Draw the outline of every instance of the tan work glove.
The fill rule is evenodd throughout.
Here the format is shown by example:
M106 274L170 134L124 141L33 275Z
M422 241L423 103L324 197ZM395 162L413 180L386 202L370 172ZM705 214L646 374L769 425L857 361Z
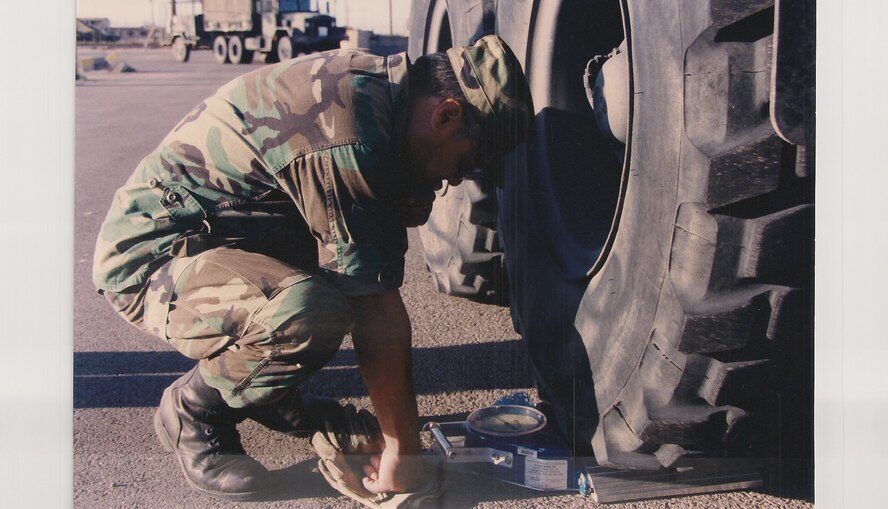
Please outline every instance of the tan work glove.
M345 423L326 422L324 429L315 433L311 439L311 443L320 458L318 465L320 472L331 486L344 495L368 507L376 509L413 508L419 507L426 501L440 497L442 493L437 479L431 479L415 492L396 494L374 494L366 490L362 484L363 466L369 464L371 456L382 453L383 440L376 418L367 410L356 411L354 406L350 404L344 407L346 415Z

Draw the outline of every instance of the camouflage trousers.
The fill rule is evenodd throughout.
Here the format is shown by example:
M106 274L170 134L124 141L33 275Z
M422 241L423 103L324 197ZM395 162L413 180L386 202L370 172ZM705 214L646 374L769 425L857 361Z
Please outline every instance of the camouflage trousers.
M198 368L208 384L218 389L232 408L271 404L320 369L333 357L353 323L347 298L322 276L306 272L266 255L222 246L191 257L175 258L157 270L138 293L105 293L114 310L132 324L162 339L190 358L199 359Z

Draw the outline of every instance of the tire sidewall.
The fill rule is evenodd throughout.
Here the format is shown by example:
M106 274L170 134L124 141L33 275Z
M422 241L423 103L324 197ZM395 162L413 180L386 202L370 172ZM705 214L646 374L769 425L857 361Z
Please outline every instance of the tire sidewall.
M679 7L662 5L658 17L646 19L651 13L647 10L630 12L631 28L644 26L644 30L632 30L631 48L634 70L632 78L634 116L632 120L628 164L624 167L625 192L616 229L612 234L612 245L598 273L592 277L580 307L577 326L590 353L591 368L597 379L613 381L607 384L596 383L599 412L604 413L613 407L619 391L632 369L625 365L614 366L615 356L633 362L640 359L648 343L666 277L678 197L678 179L681 172L681 151L684 144L682 103L674 98L682 96L682 46ZM623 351L618 355L600 355L618 349ZM626 375L609 376L622 372Z

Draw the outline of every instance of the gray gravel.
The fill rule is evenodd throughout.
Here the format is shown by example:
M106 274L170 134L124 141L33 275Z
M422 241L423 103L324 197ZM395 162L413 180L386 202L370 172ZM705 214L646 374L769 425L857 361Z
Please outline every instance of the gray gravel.
M132 328L115 316L93 289L90 278L93 243L113 193L140 161L178 120L219 85L259 64L236 66L215 64L209 52L194 52L190 63L178 65L166 50L119 50L118 54L138 72L117 74L94 70L76 85L74 312L73 504L81 507L361 507L334 492L313 469L316 459L305 441L276 434L247 421L240 427L246 449L287 482L268 501L236 504L215 500L190 491L171 456L162 450L153 433L151 418L164 387L193 364L166 345ZM526 356L506 309L442 296L435 291L422 261L417 232L411 230L403 297L413 322L417 387L420 413L424 419L455 420L515 389L533 392ZM546 496L514 486L466 476L452 476L442 507L578 507L594 504L576 494ZM812 507L810 501L780 498L756 492L735 492L612 505L625 508L768 507ZM332 363L308 383L308 391L334 396L362 407L370 407L348 340ZM79 55L105 54L104 50L81 51Z

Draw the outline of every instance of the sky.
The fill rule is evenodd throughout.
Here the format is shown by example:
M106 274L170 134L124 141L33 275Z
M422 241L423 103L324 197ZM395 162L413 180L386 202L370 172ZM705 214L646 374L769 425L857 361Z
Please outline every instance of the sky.
M325 6L329 3L331 15L336 16L338 25L368 30L387 35L389 31L389 1L392 7L392 23L395 35L407 35L407 23L410 7L410 0L319 0L320 10L325 12ZM163 26L169 18L169 0L76 0L76 17L108 18L113 26L134 26L149 25L153 22L158 25Z

